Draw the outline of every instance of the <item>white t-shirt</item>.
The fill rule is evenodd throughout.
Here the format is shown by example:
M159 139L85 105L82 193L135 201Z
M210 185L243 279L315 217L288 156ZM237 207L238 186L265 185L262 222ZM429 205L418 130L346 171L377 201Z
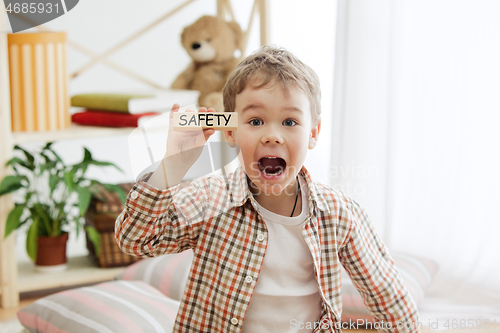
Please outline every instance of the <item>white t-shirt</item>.
M299 329L299 327L310 327L321 318L321 299L315 276L313 259L302 235L303 224L308 214L308 193L306 181L299 176L302 198L302 213L296 217L285 217L269 211L259 205L259 209L268 229L268 244L261 271L244 320L242 333L254 333L311 332L311 329Z

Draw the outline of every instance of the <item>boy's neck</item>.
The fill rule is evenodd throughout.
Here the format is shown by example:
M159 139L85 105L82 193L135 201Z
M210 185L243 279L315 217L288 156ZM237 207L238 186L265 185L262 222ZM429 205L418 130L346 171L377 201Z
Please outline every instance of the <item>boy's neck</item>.
M257 195L254 195L254 197L259 204L264 208L276 214L288 217L290 217L293 210L293 217L301 215L302 210L302 198L301 191L298 191L298 181L297 177L295 182L289 186L290 190L285 190L278 194L265 194L261 192ZM249 180L249 185L250 189L255 186Z

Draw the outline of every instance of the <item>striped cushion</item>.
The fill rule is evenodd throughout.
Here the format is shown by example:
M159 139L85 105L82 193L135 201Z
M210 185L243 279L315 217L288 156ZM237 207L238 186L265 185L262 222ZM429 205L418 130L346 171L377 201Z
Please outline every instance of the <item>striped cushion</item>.
M72 332L99 333L128 332L132 333L151 332L171 332L179 305L178 301L167 298L156 289L141 281L112 281L89 287L84 287L61 292L40 299L24 308L17 313L18 319L30 332L48 332L55 333Z
M144 259L131 265L121 274L116 278L124 280L139 280L147 283L153 286L169 297L175 300L181 299L193 256L192 251L187 251L177 254L171 254L155 258ZM402 253L394 252L392 256L399 272L405 282L410 293L418 306L424 297L427 290L438 268L433 261L419 257ZM346 321L353 320L373 321L371 315L365 307L362 297L352 283L346 272L342 270L342 299L343 303L342 320Z
M433 261L423 258L407 254L395 252L391 254L398 270L406 285L408 290L418 307L420 303L423 299L428 288L432 281L437 270L437 266ZM346 272L342 269L342 300L343 304L342 317L342 321L354 321L358 320L367 321L372 321L372 316L366 308L362 298L350 279Z
M124 272L117 276L117 279L130 281L137 280L145 282L159 290L165 295L175 300L180 301L184 290L193 256L193 252L190 250L175 254L169 254L154 258L143 259L127 267Z

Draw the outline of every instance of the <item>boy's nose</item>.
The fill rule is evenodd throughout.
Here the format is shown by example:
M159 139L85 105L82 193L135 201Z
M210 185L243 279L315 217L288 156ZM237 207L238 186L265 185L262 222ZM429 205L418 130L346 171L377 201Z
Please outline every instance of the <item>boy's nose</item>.
M263 144L282 144L283 142L283 137L277 132L273 132L275 131L268 133L262 136L262 140L261 140Z

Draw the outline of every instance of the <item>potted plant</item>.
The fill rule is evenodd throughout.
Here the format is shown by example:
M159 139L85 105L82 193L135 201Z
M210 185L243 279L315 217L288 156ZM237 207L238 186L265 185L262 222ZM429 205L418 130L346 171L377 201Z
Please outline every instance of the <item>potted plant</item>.
M77 233L84 228L82 223L83 217L89 206L92 196L98 192L101 187L117 193L124 203L126 194L123 189L117 185L103 183L86 177L86 173L89 166L106 167L112 166L121 171L114 163L94 160L88 149L84 148L84 156L81 162L67 166L53 149L52 143L48 143L35 155L16 145L14 149L22 152L23 157L14 157L7 162L6 166L11 166L14 170L13 174L5 176L0 184L0 196L13 192L15 205L8 215L5 228L5 237L24 225L28 225L26 249L29 256L41 271L56 271L66 269L66 244L69 228L73 223L76 227ZM89 227L84 227L95 247L99 247L99 235L96 229ZM46 250L59 248L59 254L46 254Z

